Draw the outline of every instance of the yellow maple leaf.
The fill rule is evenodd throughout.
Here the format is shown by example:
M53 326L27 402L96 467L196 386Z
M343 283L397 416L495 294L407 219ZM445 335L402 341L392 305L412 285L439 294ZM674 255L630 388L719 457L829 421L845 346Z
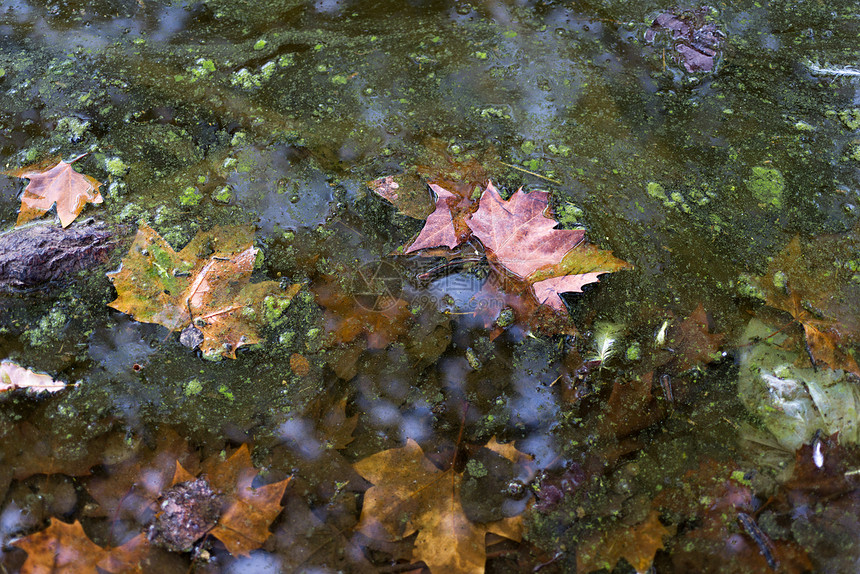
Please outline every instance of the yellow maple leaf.
M276 281L250 282L257 250L252 246L253 228L239 226L214 228L207 232L201 232L178 253L154 230L144 223L140 227L128 254L123 260L121 270L108 274L119 296L108 305L141 321L160 324L173 331L194 328L201 336L200 348L206 357L215 358L223 355L234 359L237 347L259 343L258 326L278 318L272 315L281 313L301 287L298 283L282 289Z

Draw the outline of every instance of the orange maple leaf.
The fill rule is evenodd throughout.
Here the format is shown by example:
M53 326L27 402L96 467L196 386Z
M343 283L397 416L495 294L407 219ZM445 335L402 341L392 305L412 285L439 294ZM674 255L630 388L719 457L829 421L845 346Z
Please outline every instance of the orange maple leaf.
M282 510L280 502L291 478L267 485L255 488L251 485L258 474L252 463L248 447L244 444L226 460L218 455L211 457L202 463L200 476L206 478L212 488L225 495L225 506L218 520L208 533L221 541L230 553L236 556L248 556L251 551L261 547L270 535L269 526ZM184 469L177 460L173 485L195 480L195 476Z
M119 548L107 549L92 543L78 520L71 524L52 519L46 529L17 540L11 543L27 552L28 556L21 569L21 574L40 574L49 572L57 574L97 574L100 569L115 573L121 572L126 573L139 571L141 559L148 550L148 544L143 535L139 535Z
M52 161L46 166L44 162L6 173L15 177L26 178L30 180L22 195L21 206L15 226L19 226L44 214L56 204L59 218L63 227L68 227L80 213L87 203L99 204L103 202L103 198L97 189L103 184L91 177L77 172L71 167L76 158L70 162L60 161L56 164Z

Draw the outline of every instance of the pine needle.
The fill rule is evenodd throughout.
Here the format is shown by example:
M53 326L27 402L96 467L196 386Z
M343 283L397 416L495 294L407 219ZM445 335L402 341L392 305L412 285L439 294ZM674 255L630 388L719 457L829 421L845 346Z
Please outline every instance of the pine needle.
M537 173L506 162L499 161L500 164L506 166L510 168L515 169L528 174L545 180L554 183L558 185L562 185L562 183L556 180L547 177Z

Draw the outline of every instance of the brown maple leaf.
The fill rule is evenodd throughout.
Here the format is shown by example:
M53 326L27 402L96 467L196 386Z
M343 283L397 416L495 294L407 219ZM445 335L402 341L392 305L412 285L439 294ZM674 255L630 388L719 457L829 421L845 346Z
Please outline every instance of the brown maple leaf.
M657 551L664 547L664 538L673 535L676 527L666 528L659 520L659 513L653 509L644 521L632 527L622 524L616 524L583 540L577 547L577 571L583 574L605 568L611 571L622 557L639 573L645 573L649 569Z
M182 330L196 331L200 337L199 347L206 357L217 358L222 355L235 359L237 347L259 343L260 338L258 330L265 322L277 319L302 286L295 284L283 289L276 281L250 282L257 250L252 246L253 230L249 227L217 227L207 232L201 232L178 253L154 230L144 223L140 227L128 255L123 259L121 271L108 274L119 296L108 305L141 321L160 324L173 331Z
M224 503L220 516L211 529L207 532L222 542L230 553L236 556L248 556L251 551L261 547L270 535L269 526L282 510L280 502L291 478L255 488L251 485L258 474L252 463L248 447L244 444L225 460L221 455L215 455L202 463L200 477L205 479L212 488L223 496ZM196 481L196 477L183 468L177 460L173 485Z
M37 164L6 173L15 177L26 178L30 180L22 195L21 206L16 225L17 227L44 214L56 204L59 218L63 227L67 227L80 213L87 203L99 204L104 201L98 189L102 184L93 178L76 172L71 165L76 159L71 162L63 161Z
M687 319L671 328L665 342L666 346L672 349L674 356L668 362L673 370L678 373L684 372L698 365L712 362L721 346L724 339L724 334L711 334L708 315L701 302Z
M766 301L769 306L788 312L803 327L809 352L814 361L819 361L834 369L843 369L860 375L860 367L847 347L860 337L860 290L853 278L850 266L841 265L843 261L850 261L860 246L855 232L842 236L823 236L806 245L801 244L799 237L793 238L783 251L771 261L767 274L759 280L766 294Z
M404 447L386 450L356 462L354 466L357 472L374 485L365 494L358 531L368 536L391 541L401 540L418 532L412 557L425 563L433 573L483 573L486 559L485 540L487 534L492 533L518 541L522 534L522 516L515 516L480 524L471 522L467 516L460 498L463 475L452 468L443 471L434 465L415 441L408 439ZM511 456L511 452L496 443L497 453L503 456Z
M46 529L17 540L11 543L27 552L27 558L21 569L21 574L40 574L44 573L67 574L97 574L100 569L115 573L138 572L143 555L148 551L148 545L141 534L120 547L111 549L104 548L92 542L78 520L71 524L52 519Z

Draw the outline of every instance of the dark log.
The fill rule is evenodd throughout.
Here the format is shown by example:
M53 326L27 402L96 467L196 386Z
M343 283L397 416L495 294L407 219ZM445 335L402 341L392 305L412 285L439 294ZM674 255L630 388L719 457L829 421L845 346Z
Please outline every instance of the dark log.
M0 235L0 290L18 290L48 287L54 285L78 272L104 263L117 244L114 232L104 224L90 220L82 224L63 228L51 223L38 223L14 229Z

